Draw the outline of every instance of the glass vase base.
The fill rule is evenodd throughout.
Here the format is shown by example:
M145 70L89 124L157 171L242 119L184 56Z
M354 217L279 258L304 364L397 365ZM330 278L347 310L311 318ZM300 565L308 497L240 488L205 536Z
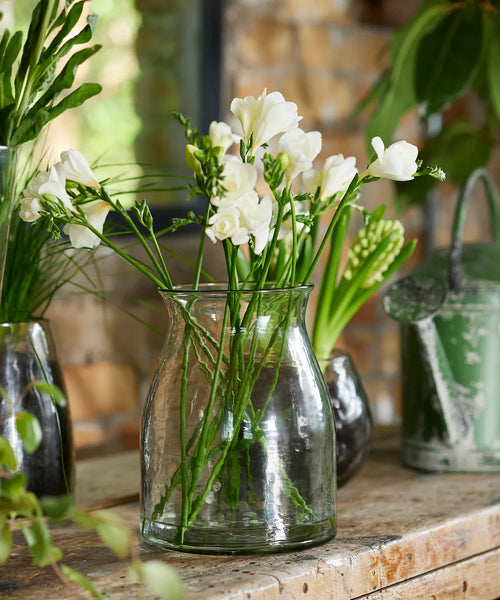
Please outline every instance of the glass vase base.
M196 528L190 527L184 534L183 541L177 541L179 534L179 526L162 523L148 519L141 519L141 534L146 543L165 549L184 552L207 554L228 554L232 555L255 554L266 554L292 551L321 544L334 538L336 533L336 523L334 517L322 521L308 524L296 525L287 528L282 531L275 527L217 529L211 528Z

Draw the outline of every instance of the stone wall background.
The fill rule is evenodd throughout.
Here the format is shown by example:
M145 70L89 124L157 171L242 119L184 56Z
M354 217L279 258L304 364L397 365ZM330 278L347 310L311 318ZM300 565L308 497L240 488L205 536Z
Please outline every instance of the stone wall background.
M225 110L233 96L259 95L264 88L281 91L287 99L298 103L305 130L318 129L323 133L323 158L332 154L356 155L360 166L368 160L363 130L367 116L351 119L351 112L384 68L384 50L394 28L409 18L419 2L386 0L230 0L220 3L204 0L212 7L223 6L223 39L213 39L213 52L221 51L222 61L221 81L212 83L220 100L221 118L230 118ZM77 444L80 451L97 446L110 449L137 446L141 406L162 338L136 323L115 306L115 301L135 310L138 295L157 307L161 306L155 290L146 290L142 280L124 270L114 257L102 261L111 303L104 307L94 296L68 296L70 289L54 302L50 314L67 381ZM137 160L161 166L183 164L182 132L171 127L170 112L179 109L200 119L205 93L200 85L200 64L195 42L204 32L200 9L203 0L135 0L143 19L136 43L140 72L136 87L136 106L143 125L136 142ZM351 353L364 382L376 421L396 424L400 418L399 343L397 326L382 313L379 296L371 299L346 328L339 345ZM420 206L402 214L408 238L417 237L420 243L408 269L426 253L431 239L440 245L448 244L455 197L454 190L444 183L431 221ZM466 240L483 240L489 218L480 199L474 199L466 233ZM370 208L387 201L389 214L395 214L391 204L391 183L366 186L363 201ZM418 144L422 133L416 113L407 115L396 136ZM190 236L175 241L182 251L191 252L197 240ZM157 312L142 305L140 315L163 326ZM500 181L500 154L497 149L491 168ZM184 274L179 264L180 280Z

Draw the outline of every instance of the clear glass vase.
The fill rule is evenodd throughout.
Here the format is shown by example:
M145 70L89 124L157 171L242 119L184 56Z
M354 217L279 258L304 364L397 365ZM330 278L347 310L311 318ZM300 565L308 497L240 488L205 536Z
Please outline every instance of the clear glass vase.
M197 291L182 289L161 292L168 311L168 333L144 409L142 429L142 472L141 533L148 542L170 549L214 553L260 553L295 549L332 539L336 531L335 508L336 487L335 466L335 433L330 401L325 383L305 330L304 317L310 287L242 292L227 291L215 286L206 286Z
M49 325L46 321L32 321L23 323L0 323L0 435L7 439L14 451L18 471L24 472L27 480L27 488L38 496L57 496L71 493L73 481L74 462L71 421L67 404L62 405L48 387L44 389L43 384L49 384L58 388L64 392L64 386ZM26 411L34 415L39 421L42 431L42 441L36 450L32 453L27 452L23 446L16 425L16 417L20 411ZM33 382L40 382L42 386L33 387Z

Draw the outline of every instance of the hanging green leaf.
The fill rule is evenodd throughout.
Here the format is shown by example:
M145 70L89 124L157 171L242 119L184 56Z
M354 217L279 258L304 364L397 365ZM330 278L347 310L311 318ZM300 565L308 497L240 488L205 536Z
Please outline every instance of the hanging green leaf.
M454 184L460 187L464 184L471 172L478 168L483 167L487 164L491 156L492 144L490 133L486 127L478 128L466 121L462 121L449 125L438 135L428 142L421 152L427 164L438 164L445 172L449 180Z
M15 471L17 467L17 463L13 449L8 440L4 437L0 435L0 468L3 466L12 471Z
M151 560L141 563L135 563L129 567L129 572L130 576L133 581L139 583L144 583L154 596L162 600L184 600L184 585L179 575L174 568L167 564L158 560Z
M478 68L481 55L483 30L481 10L478 4L474 2L466 2L463 6L447 15L441 23L430 33L421 39L417 55L415 75L415 85L416 95L424 117L440 112L452 104L465 90L469 88Z
M5 518L0 518L0 565L4 564L10 556L10 552L12 547L12 533L9 524Z
M60 566L61 570L68 580L73 583L90 593L92 597L98 600L106 600L106 596L97 590L91 581L81 573L67 566L68 565L61 564Z
M61 521L69 518L72 516L74 509L74 500L72 496L68 495L53 497L45 497L41 499L41 506L44 515L49 517L52 521Z
M373 136L380 136L386 144L390 143L394 132L403 114L415 104L414 73L417 52L421 39L454 9L453 5L446 3L427 2L410 22L394 35L392 51L392 65L389 84L378 108L370 120L367 129L367 136L368 144Z
M491 23L492 31L490 37L489 51L487 59L488 63L488 80L491 100L497 119L500 119L500 13L496 12L491 18L490 25Z
M16 416L16 427L22 442L24 448L28 454L34 453L39 446L42 440L42 430L39 421L33 414L26 411L19 411Z
M20 526L33 558L33 564L37 566L46 566L54 562L59 561L62 555L61 550L51 545L51 538L48 526L44 519L40 517L34 517L30 524L21 521Z
M35 380L30 383L29 387L35 388L37 390L50 396L53 401L59 406L63 407L67 404L66 398L62 390L58 387L45 381L41 381Z

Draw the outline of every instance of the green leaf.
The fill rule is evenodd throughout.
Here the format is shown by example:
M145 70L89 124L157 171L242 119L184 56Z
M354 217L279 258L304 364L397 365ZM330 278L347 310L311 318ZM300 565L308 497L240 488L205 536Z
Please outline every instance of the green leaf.
M53 562L57 562L61 558L62 554L60 550L52 545L49 528L43 518L39 517L35 517L28 526L25 522L19 523L33 558L33 564L37 566L47 566Z
M89 513L80 509L75 512L73 519L87 530L95 530L105 545L109 547L119 558L124 558L128 555L130 546L130 534L123 520L114 513L106 511L97 511Z
M98 519L96 530L103 543L111 549L119 558L124 559L128 555L130 546L130 534L123 520L114 513L102 511L99 511L94 514Z
M494 13L490 22L493 30L490 37L489 52L487 59L488 61L487 66L488 80L491 100L497 119L500 119L500 13Z
M11 471L15 471L17 467L17 463L13 449L8 440L4 437L0 435L0 466L4 466Z
M82 588L84 590L90 593L92 597L101 600L106 600L106 596L97 590L91 581L85 576L81 573L67 566L68 565L61 564L60 566L61 570L68 580Z
M84 83L61 101L53 108L49 112L47 121L52 120L68 109L76 107L81 105L88 99L100 93L102 88L99 84L89 83Z
M183 583L179 575L173 567L158 560L151 560L141 563L135 563L129 567L129 573L132 580L136 582L143 582L153 595L163 600L183 600L185 596Z
M12 546L12 533L8 522L4 519L0 521L0 565L5 563L9 557Z
M84 2L77 2L65 15L65 17L58 32L54 37L50 45L43 51L41 58L42 61L49 57L51 57L55 55L59 47L64 40L71 32L74 27L78 22L83 10Z
M30 454L34 453L39 446L42 440L42 430L39 421L33 414L26 411L19 411L16 416L16 428L26 451Z
M75 79L78 67L98 52L102 46L96 45L91 47L83 49L75 53L70 57L60 73L55 79L49 88L37 102L34 108L30 112L39 110L42 107L50 105L61 92L72 87Z
M45 497L41 499L41 506L44 515L49 517L52 521L61 521L70 518L74 510L74 500L72 496L68 495L56 497Z
M53 401L58 405L62 407L66 406L67 401L65 396L62 390L56 386L47 382L35 380L31 382L29 387L33 387L37 390L50 396Z
M424 118L440 112L450 105L469 88L478 68L481 56L483 33L481 10L477 3L464 3L464 8L457 10L446 16L436 29L424 37L420 42L416 61L415 80L416 95L421 107Z
M455 8L452 4L440 2L425 2L414 18L393 36L392 53L392 65L389 84L378 108L370 120L367 129L367 136L368 142L375 136L380 136L386 144L390 144L394 132L403 114L415 104L416 99L414 85L415 66L417 51L422 38L436 27L447 14Z
M0 497L7 498L14 503L18 503L20 501L26 490L26 475L22 472L17 472L6 478L0 478Z
M457 122L443 129L439 135L429 141L422 150L422 155L426 164L438 164L444 171L448 179L457 186L462 186L471 172L477 168L486 166L491 156L493 142L487 128L478 128L468 122Z

